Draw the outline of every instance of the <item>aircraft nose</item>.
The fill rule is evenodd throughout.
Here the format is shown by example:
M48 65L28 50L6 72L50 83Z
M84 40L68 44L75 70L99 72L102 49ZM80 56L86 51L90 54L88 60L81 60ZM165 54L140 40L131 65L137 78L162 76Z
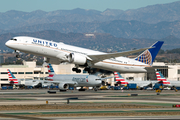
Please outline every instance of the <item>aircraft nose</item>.
M5 43L6 46L12 49L14 48L13 41L9 40Z
M102 84L102 81L100 80L96 81L99 83L97 84Z
M10 44L10 43L9 39L5 44L8 48Z

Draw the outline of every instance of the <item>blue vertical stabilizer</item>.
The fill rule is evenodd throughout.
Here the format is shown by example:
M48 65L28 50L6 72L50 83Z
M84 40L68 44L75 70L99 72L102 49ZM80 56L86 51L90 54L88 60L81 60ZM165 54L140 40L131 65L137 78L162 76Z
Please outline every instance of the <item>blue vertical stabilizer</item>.
M150 49L146 50L136 58L134 59L136 60L144 63L150 65L152 65L155 58L158 53L164 42L165 41L158 41L152 45Z

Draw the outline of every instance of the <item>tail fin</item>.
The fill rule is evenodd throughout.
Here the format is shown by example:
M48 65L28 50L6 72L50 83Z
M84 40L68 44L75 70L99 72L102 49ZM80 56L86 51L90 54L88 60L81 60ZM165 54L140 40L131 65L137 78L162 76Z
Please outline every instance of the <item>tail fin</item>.
M114 72L115 77L117 84L126 85L129 83L121 76L119 72Z
M154 60L160 49L164 42L165 41L158 41L152 45L150 49L146 50L136 58L134 59L136 60L149 65L152 65Z
M53 81L52 77L55 75L54 69L52 67L50 63L48 63L47 68L48 66L48 71L49 75L48 78L47 76L48 80Z
M160 71L158 72L156 72L156 76L159 83L166 84L170 84L170 83L163 75Z
M16 79L16 78L9 69L7 69L8 73L8 77L10 84L18 84L18 82L19 84L18 79Z

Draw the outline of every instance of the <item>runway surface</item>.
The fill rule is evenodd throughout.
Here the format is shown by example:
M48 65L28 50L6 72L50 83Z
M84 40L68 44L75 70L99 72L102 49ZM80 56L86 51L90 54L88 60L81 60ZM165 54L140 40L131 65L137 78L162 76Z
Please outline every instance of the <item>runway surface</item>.
M45 119L54 119L52 120L65 119L67 120L72 119L103 119L107 120L112 119L170 119L175 119L180 118L180 108L173 108L171 105L180 104L180 92L176 92L172 90L164 90L159 96L155 91L135 90L100 90L96 92L91 90L83 91L74 90L70 90L66 92L60 92L57 90L50 90L52 91L56 91L56 94L51 94L47 93L48 89L34 89L32 90L0 90L0 107L3 108L3 106L12 106L12 107L20 105L31 105L33 106L44 105L42 109L36 108L38 109L16 109L18 110L10 109L0 110L0 117L4 117L3 119L11 120L12 119L34 119L34 116L36 120ZM53 104L53 108L45 108ZM63 109L59 108L60 107L64 107L66 105L67 108ZM121 104L125 106L123 109L121 106ZM84 107L82 108L78 107L78 105ZM145 112L148 116L143 115ZM117 106L111 107L112 106L117 104ZM126 108L126 105L131 106ZM58 108L54 108L54 106L58 107ZM132 106L135 105L134 109ZM72 109L71 107L76 107ZM11 117L13 118L6 118Z

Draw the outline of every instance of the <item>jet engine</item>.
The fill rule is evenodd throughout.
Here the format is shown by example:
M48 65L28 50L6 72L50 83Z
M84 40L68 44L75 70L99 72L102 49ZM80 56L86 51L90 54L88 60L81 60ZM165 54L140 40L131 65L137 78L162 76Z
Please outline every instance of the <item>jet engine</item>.
M72 63L79 65L83 65L86 64L87 60L86 57L78 54L72 53L71 52L68 56L68 60L71 64Z
M69 87L69 85L67 84L62 83L62 85L60 82L59 87L59 89L62 90L67 90Z

